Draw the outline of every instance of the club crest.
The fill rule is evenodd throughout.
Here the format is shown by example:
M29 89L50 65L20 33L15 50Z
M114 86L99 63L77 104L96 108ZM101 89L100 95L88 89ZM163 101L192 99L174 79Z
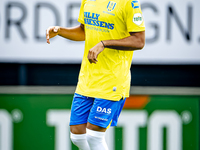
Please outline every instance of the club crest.
M107 6L107 10L109 11L113 11L114 10L117 3L112 1L109 1L108 5Z
M136 0L131 2L133 9L140 8L139 1Z

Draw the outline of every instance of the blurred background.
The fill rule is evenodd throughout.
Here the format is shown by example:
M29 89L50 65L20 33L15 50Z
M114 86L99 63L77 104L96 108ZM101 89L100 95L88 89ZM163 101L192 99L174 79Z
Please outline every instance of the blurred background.
M45 32L48 27L57 25L67 27L75 26L79 24L77 21L81 0L59 0L55 1L51 0L1 0L0 3L0 150L42 150L46 149L51 150L78 150L70 141L69 136L69 120L71 103L78 79L79 72L84 49L84 42L74 42L58 37L53 38L50 45L47 44L45 38ZM200 0L164 0L160 1L156 0L141 0L140 3L144 16L146 28L146 44L144 49L136 51L134 53L131 69L132 78L131 83L131 96L127 100L122 113L120 117L118 127L108 129L106 137L110 150L199 150L199 131L200 69L200 21L199 17L200 11Z

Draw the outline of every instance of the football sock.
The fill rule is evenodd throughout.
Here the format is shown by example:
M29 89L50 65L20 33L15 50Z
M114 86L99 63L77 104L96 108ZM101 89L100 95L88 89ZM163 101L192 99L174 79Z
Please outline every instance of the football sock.
M88 129L86 129L86 134L88 143L90 147L90 150L108 150L108 149L105 139L105 132L101 132L95 131Z
M75 146L76 145L79 149L80 150L90 150L90 148L86 138L86 134L75 134L71 133L70 136L71 140Z

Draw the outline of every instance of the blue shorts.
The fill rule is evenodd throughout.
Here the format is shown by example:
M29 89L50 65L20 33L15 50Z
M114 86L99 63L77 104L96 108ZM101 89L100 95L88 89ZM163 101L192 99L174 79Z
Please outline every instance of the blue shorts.
M80 95L76 93L75 92L71 109L70 125L75 125L84 124L88 122L94 125L95 125L99 126L103 128L107 128L110 124L111 122L111 126L116 126L118 121L118 118L124 105L126 99L122 99L118 101L112 101L103 99L88 97Z

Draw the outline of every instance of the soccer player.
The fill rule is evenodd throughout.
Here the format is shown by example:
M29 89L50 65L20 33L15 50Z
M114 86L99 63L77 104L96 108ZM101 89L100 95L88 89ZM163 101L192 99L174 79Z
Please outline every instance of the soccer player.
M105 131L110 126L116 126L120 114L126 99L129 95L130 83L131 76L130 75L130 68L132 60L133 51L142 49L145 44L145 28L144 21L139 0L82 0L78 21L81 22L79 26L71 28L66 28L57 26L49 27L46 34L47 43L50 43L50 39L57 35L61 36L68 39L76 41L85 41L85 49L83 58L77 87L75 92L71 109L70 127L71 133L71 141L81 150L108 150L105 140Z

